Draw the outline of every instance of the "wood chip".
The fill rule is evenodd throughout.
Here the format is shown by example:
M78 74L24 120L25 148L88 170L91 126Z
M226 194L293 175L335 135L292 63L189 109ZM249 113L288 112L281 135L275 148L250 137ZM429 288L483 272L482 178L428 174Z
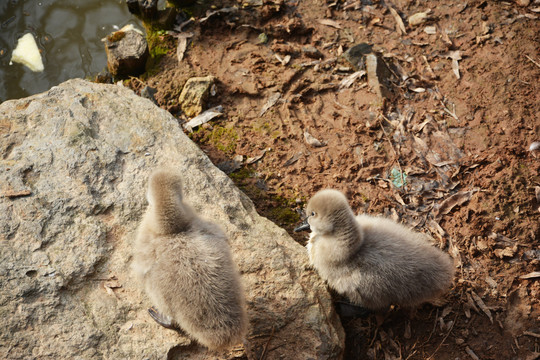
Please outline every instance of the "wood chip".
M540 271L536 271L525 275L520 276L520 279L525 279L540 278Z
M427 12L421 12L411 15L408 19L408 21L409 25L413 26L417 26L422 24L426 22L427 21L429 17L429 13Z
M405 27L405 26L402 19L398 13L393 7L389 6L388 8L390 11L396 22L398 26L398 32L400 32L400 34L407 34Z
M341 25L337 22L333 20L327 19L322 19L317 21L323 25L325 25L339 29L342 29Z
M473 291L471 291L471 295L474 300L476 303L480 308L487 316L492 324L493 324L493 318L489 309L485 304L481 298Z
M480 360L479 358L468 345L465 350L470 357L474 360Z

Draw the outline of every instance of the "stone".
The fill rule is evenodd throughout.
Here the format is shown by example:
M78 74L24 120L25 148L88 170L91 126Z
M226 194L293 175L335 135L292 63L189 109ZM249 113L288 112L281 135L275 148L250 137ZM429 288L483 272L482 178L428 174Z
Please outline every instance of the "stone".
M163 359L261 359L289 359L341 359L344 347L344 334L325 285L307 265L307 252L283 230L257 213L253 204L208 158L183 132L174 116L126 88L116 85L95 84L78 79L68 81L41 94L0 104L0 115L8 126L0 128L0 234L0 358ZM130 273L131 252L137 226L146 207L145 192L148 174L163 163L185 174L185 197L201 215L219 223L228 234L234 259L240 269L247 299L250 328L245 344L228 352L213 354L182 335L157 325L146 312L151 304Z
M121 77L136 76L144 72L149 53L148 45L145 37L141 31L134 28L133 25L127 25L121 29L112 33L102 40L105 44L105 48L107 56L107 66L110 73L114 76Z
M185 115L191 118L200 114L206 107L206 102L210 92L210 90L215 81L214 76L208 76L204 77L195 77L188 79L183 88L179 97L179 101L181 108Z

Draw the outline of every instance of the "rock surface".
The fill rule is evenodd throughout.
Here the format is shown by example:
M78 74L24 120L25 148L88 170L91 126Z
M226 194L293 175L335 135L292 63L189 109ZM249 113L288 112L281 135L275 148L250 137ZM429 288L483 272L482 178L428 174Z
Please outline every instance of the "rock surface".
M214 76L208 76L206 77L195 77L188 79L182 90L182 91L179 97L179 103L181 104L181 108L185 115L189 117L193 117L198 115L206 108L206 101L210 93L211 88L215 81Z
M260 359L264 355L266 359L340 359L343 350L344 334L324 284L308 267L305 250L291 239L286 232L256 213L253 205L182 131L173 117L150 102L119 86L94 84L79 80L71 80L40 95L0 104L0 114L4 124L0 127L2 158L0 165L0 302L0 358L20 359L24 358L189 359L226 359L239 358ZM138 222L146 206L144 194L148 175L159 163L174 166L185 175L186 199L204 216L221 224L229 236L234 258L240 269L246 290L250 328L245 348L240 347L228 353L213 354L175 332L159 327L147 314L148 301L133 280L129 270L131 247Z
M134 29L133 25L128 25L123 28L111 34L102 40L104 43L107 56L107 66L110 73L114 76L118 76L122 77L131 75L135 76L144 72L149 53L148 45L145 37L141 31Z

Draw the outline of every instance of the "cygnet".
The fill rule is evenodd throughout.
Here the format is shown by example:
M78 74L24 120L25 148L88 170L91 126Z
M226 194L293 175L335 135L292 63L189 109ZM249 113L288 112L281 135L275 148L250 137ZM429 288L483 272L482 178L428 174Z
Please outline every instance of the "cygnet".
M218 350L228 348L242 342L247 330L247 316L245 308L245 299L239 273L233 261L227 239L220 227L199 217L192 208L183 201L182 182L181 177L174 171L163 169L156 171L150 176L147 194L148 207L140 225L135 243L132 267L135 275L141 282L154 307L148 311L159 324L169 328L179 328L203 345L212 350Z
M310 240L307 245L310 262L329 286L348 298L354 304L373 310L383 310L394 304L410 308L428 301L436 302L449 288L453 280L454 266L450 256L427 242L425 236L386 218L363 215L354 216L345 196L337 190L326 189L318 192L309 200L306 211L308 217L304 226L300 226L297 231L311 228Z

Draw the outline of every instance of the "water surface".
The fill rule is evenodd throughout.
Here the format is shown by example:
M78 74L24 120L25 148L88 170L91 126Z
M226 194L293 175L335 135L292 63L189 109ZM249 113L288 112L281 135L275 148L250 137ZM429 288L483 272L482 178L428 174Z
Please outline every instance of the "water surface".
M140 28L139 21L129 13L124 0L0 0L0 101L24 97L45 91L51 87L71 78L83 78L95 75L106 67L106 55L101 38L131 22ZM42 73L35 73L20 64L9 65L10 59L18 39L28 32L33 34L41 53L45 69Z

